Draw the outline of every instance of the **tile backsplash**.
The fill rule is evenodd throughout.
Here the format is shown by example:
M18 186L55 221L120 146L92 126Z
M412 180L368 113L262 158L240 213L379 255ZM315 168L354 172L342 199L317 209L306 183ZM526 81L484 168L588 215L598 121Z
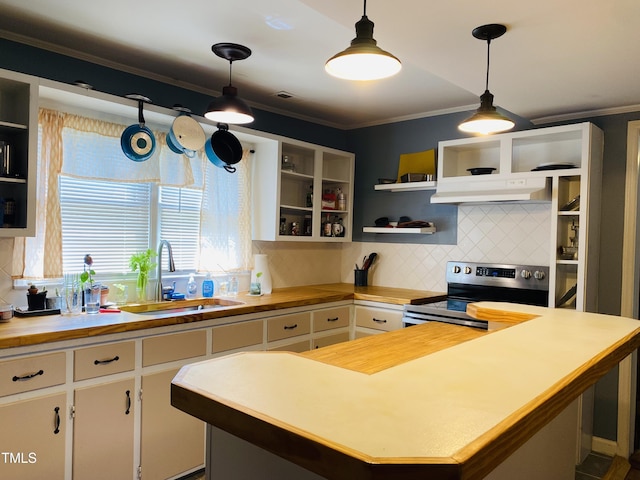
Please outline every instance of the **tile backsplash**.
M254 253L267 253L274 288L340 282L353 283L353 271L355 263L361 264L364 256L374 251L378 253L378 257L369 274L369 284L374 285L437 291L446 291L445 270L446 262L450 260L464 260L476 262L511 263L526 263L534 265L548 265L550 254L550 209L548 204L513 204L462 205L458 209L457 245L410 244L365 242L339 243L254 242ZM10 276L13 245L13 239L0 238L0 303L13 303L18 306L23 305L25 292L13 290Z

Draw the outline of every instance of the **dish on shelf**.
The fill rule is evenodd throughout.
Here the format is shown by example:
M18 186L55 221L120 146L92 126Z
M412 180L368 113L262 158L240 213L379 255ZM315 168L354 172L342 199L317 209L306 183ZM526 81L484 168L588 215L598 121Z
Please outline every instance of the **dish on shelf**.
M476 167L467 169L471 174L472 175L482 175L491 174L492 172L496 170L496 168L492 167Z
M384 178L379 178L378 180L378 184L392 184L396 183L396 179Z
M543 171L548 170L569 169L578 168L574 163L560 162L549 162L547 163L543 163L532 169L531 171Z
M560 207L561 212L562 211L571 211L578 210L580 206L580 195L578 195L572 199L565 204Z

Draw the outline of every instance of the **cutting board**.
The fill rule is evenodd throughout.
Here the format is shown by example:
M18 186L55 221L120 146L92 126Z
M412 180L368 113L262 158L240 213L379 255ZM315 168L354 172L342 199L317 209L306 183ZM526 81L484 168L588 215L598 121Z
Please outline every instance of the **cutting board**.
M419 152L402 154L400 155L398 171L397 182L400 183L402 176L408 173L418 173L431 174L435 176L436 167L435 166L435 149L428 150Z

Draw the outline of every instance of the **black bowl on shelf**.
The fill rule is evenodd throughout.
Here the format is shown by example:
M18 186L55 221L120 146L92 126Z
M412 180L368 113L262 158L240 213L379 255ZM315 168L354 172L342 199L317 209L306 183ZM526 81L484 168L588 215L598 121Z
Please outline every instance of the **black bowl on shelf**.
M471 168L467 169L471 174L472 175L483 175L490 174L497 169L493 167L474 167L476 168Z

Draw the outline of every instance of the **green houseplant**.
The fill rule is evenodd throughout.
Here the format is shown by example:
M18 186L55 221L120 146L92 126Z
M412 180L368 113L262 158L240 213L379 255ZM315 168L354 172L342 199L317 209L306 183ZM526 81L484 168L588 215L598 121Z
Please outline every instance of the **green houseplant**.
M130 258L130 266L131 270L138 273L136 287L136 291L139 301L143 301L147 300L147 287L149 274L150 270L157 266L154 260L157 255L151 248L144 251L135 253Z

